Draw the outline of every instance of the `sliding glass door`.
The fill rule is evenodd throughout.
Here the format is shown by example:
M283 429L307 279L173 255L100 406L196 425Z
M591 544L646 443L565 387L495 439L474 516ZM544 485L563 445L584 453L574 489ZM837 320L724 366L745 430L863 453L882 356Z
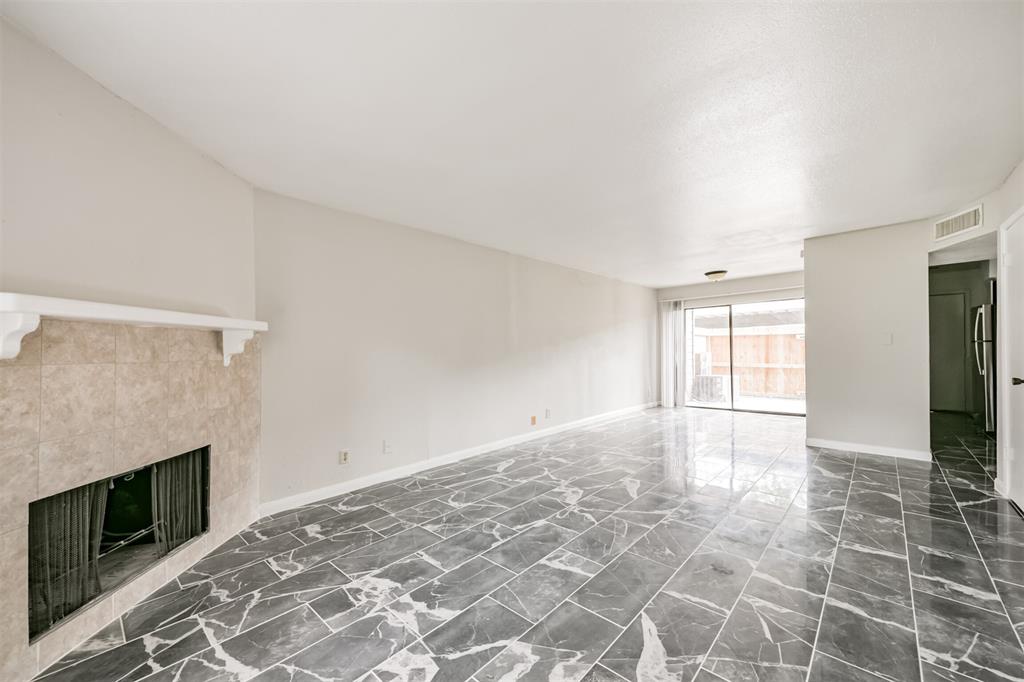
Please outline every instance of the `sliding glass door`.
M730 306L685 309L686 385L686 405L693 406L727 408L732 407L731 328Z
M750 411L805 414L804 299L788 300L685 309L686 405Z

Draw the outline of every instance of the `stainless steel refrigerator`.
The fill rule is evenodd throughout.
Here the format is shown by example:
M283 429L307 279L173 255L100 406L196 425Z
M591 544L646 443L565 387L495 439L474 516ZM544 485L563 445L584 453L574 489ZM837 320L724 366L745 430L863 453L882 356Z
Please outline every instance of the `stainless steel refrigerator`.
M977 371L981 375L984 395L984 424L986 432L994 433L996 429L996 373L995 340L996 336L995 307L995 280L990 280L990 294L992 303L980 305L973 309L974 317L972 342Z

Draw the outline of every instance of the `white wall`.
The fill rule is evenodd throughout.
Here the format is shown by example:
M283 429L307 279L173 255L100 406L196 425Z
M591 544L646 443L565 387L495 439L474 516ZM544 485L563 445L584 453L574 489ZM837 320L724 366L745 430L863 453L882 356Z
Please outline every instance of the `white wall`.
M264 410L262 500L271 501L523 433L656 400L656 298L652 290L259 191L256 195L257 316L271 321L273 332L264 338ZM336 455L341 448L352 451L352 463L340 468ZM382 454L383 440L390 442L391 454ZM530 415L538 415L538 426L530 427Z
M2 231L0 235L0 290L249 317L254 313L254 243L252 220L252 188L244 182L44 47L2 21L2 53Z
M810 239L804 243L807 352L807 436L808 444L895 455L927 457L929 452L928 220Z

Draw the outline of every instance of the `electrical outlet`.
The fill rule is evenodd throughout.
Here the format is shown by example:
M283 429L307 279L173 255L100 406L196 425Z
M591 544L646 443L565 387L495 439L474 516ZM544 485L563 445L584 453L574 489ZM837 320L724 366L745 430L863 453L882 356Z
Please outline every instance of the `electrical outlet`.
M551 418L551 412L550 408L546 408L545 411L545 418L546 420Z
M338 452L338 465L349 465L350 452L347 450L343 450Z
M531 425L536 425L537 421L537 417L535 416L531 416Z

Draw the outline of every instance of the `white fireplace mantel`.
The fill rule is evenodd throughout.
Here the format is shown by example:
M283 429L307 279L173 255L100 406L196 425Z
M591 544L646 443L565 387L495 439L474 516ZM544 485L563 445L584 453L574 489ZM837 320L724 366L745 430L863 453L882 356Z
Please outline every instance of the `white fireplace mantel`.
M15 293L0 292L0 359L12 359L19 353L23 337L38 328L41 317L125 324L141 326L159 326L215 330L221 332L224 365L228 366L233 355L243 352L245 344L258 331L267 331L269 327L267 322L165 310Z

